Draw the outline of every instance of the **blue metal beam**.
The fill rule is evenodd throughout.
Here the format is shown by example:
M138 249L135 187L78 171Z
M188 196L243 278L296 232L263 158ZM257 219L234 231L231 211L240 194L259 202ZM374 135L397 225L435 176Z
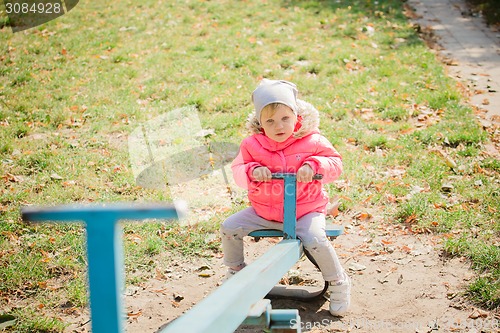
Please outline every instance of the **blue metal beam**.
M215 333L234 332L246 318L252 305L260 301L302 256L302 246L299 240L291 239L281 241L252 263L228 280L221 286L184 315L168 325L161 333Z
M34 207L30 206L22 207L21 212L23 220L33 222L58 221L84 221L90 223L97 218L105 217L110 221L126 220L161 219L177 219L182 217L187 211L187 207L185 203L177 201L174 205L170 204L129 203L95 204L84 205L80 204L59 205L52 207Z
M178 204L176 206L161 204L118 203L105 205L66 205L42 208L36 207L22 207L21 212L24 220L33 222L52 221L83 221L86 225L88 269L90 296L91 322L93 333L119 333L124 332L124 312L121 294L124 286L122 230L119 220L127 219L128 220L157 218L162 219L176 219L185 212L183 206Z

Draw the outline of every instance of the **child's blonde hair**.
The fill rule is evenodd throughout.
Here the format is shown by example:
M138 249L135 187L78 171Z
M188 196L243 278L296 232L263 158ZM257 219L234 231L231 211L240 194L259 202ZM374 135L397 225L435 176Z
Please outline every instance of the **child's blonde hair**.
M277 110L280 106L284 106L290 109L290 111L294 114L295 114L291 108L285 104L277 102L273 103L271 103L262 108L260 117L264 116L264 114L269 118L273 117ZM259 123L261 120L262 119L259 119Z
M281 105L285 105L277 102L266 105L261 111L261 116L262 118L262 114L265 113L270 117L275 116L273 115L277 112L277 108Z

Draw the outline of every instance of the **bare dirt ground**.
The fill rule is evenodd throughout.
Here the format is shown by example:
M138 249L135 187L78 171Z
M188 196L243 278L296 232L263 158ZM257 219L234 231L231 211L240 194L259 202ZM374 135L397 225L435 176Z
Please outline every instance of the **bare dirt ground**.
M295 308L300 310L303 332L499 332L500 320L495 314L483 311L467 303L462 296L463 288L474 276L467 263L459 258L447 258L442 256L441 247L445 235L419 234L402 225L384 225L382 216L370 212L371 217L359 220L359 213L352 211L337 217L334 222L344 225L346 233L333 241L338 254L353 280L352 305L349 314L342 318L332 317L328 311L329 303L326 299L310 303L285 300L272 300L273 308ZM221 258L216 257L191 261L175 256L167 262L159 263L156 276L137 287L127 287L125 301L128 317L126 325L127 332L135 333L158 332L170 322L185 312L220 285L225 273ZM249 237L246 241L247 256L249 263L274 244L277 240L262 240L257 244ZM90 330L87 314L82 313L68 320L74 323L68 328L68 332L86 332ZM299 262L297 268L305 278L314 275L314 267L305 259ZM264 332L263 327L248 326L239 328L237 332Z

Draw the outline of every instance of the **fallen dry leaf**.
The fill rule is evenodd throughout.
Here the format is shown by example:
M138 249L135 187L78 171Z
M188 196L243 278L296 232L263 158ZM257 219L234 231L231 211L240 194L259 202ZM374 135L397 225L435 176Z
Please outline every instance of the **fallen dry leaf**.
M374 185L375 188L378 193L382 192L382 190L387 183L385 182L381 183L379 183Z
M142 315L142 310L139 310L136 312L131 311L127 313L127 315L129 318L132 317L140 317L138 316Z
M358 263L351 263L348 267L349 270L354 271L361 271L366 269L366 266Z
M371 200L374 196L373 194L369 196L366 198L366 199L362 201L363 206L364 205L370 202Z
M152 291L156 293L160 293L164 295L168 294L167 293L168 288L164 288L162 289L153 289Z
M381 253L371 250L367 251L362 251L358 253L358 255L365 256L376 256L380 254Z
M457 168L457 165L454 160L449 157L445 152L439 149L434 149L430 150L431 153L435 153L439 156L443 158L447 166L453 169Z
M389 193L386 193L385 198L386 196L387 201L389 201L391 203L396 203L397 201L397 200L396 196L393 195Z
M76 181L72 180L68 181L66 181L62 183L63 188L64 187L68 187L76 185Z
M179 302L183 300L184 298L185 297L177 293L173 293L173 297L176 302Z
M356 219L364 221L372 218L372 215L370 213L364 212L359 212L361 213L357 213L354 217Z
M20 176L14 175L10 173L7 173L1 177L7 182L22 182L24 180L22 176Z
M412 250L409 246L405 245L404 245L401 247L400 248L401 251L406 253L409 254Z
M327 208L327 215L334 217L336 217L339 215L340 197L336 196L330 199L330 203Z
M155 269L155 273L156 279L161 280L165 280L169 278L157 267Z
M469 318L473 319L484 318L488 317L489 313L489 312L479 309L475 309L469 316Z
M417 217L415 213L414 213L412 214L405 219L405 223L410 224L414 223L415 221L416 223Z
M139 310L136 312L131 311L127 313L127 317L132 320L137 321L138 319L142 314L142 310Z
M56 173L52 173L50 176L51 179L57 180L61 180L64 178Z
M212 268L208 265L204 265L200 266L197 270L198 271L202 271L209 270Z

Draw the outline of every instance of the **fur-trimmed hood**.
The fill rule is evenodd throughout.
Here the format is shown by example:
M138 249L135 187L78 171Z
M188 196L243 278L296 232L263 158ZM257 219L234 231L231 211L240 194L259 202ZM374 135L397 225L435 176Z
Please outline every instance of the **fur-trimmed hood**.
M311 104L302 100L298 99L297 100L298 111L297 109L298 120L301 126L299 126L298 130L292 135L296 138L301 138L313 132L319 132L319 122L320 124L319 114L318 110ZM259 134L263 133L262 127L261 127L259 119L257 119L255 111L249 115L247 121L246 126L249 131L253 134Z

